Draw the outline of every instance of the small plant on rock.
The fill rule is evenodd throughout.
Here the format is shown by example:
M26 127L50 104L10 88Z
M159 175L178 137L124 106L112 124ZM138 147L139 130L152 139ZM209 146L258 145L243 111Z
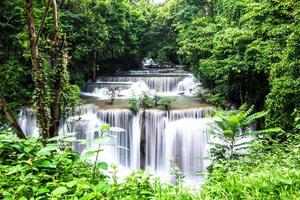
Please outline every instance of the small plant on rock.
M175 99L171 97L162 97L160 101L160 103L164 108L166 110L170 110L172 106L172 105L175 101Z
M130 98L127 103L128 103L128 106L131 111L135 113L138 113L140 109L140 100L134 96Z

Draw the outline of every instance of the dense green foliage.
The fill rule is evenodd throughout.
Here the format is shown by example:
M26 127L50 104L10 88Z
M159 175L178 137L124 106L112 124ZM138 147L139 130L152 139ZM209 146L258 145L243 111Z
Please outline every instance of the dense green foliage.
M70 56L69 67L71 83L76 83L80 86L88 79L94 79L97 73L112 73L119 69L138 68L145 57L151 57L162 64L186 64L193 70L206 87L212 91L205 96L210 103L217 104L224 104L223 96L228 102L240 105L246 102L254 105L259 110L265 108L270 111L266 121L268 126L279 126L285 130L291 131L294 127L290 122L293 118L292 114L295 108L299 107L299 48L300 31L299 16L299 0L264 0L260 1L248 0L235 1L231 0L203 0L197 1L169 0L157 6L146 0L136 1L126 0L114 1L108 0L86 1L69 1L58 1L59 9L59 17L61 24L60 31L66 34ZM1 1L1 27L4 31L1 35L1 75L1 89L10 102L16 107L22 104L27 104L32 95L32 83L30 75L28 43L26 39L23 11L23 2L19 0L14 2L6 1ZM41 49L45 54L49 49L49 44L45 39L51 35L52 22L48 18L42 36ZM47 3L43 1L35 1L35 11L36 21L40 23L43 8ZM47 69L46 57L42 60Z
M198 6L198 12L190 11L189 13L194 16L187 22L175 22L179 31L177 41L179 45L179 53L182 57L184 63L189 64L203 82L205 86L226 97L230 102L240 104L247 102L255 105L259 109L266 107L270 112L267 118L267 125L272 126L279 126L286 130L292 130L293 113L295 108L299 107L299 82L300 84L299 75L299 33L300 29L299 20L299 13L300 3L296 0L264 0L260 1L244 0L240 1L226 0L216 0L212 1L206 1L205 6ZM178 1L177 6L183 5L185 1ZM266 98L266 104L264 104Z
M290 135L288 141L284 143L274 143L270 146L270 140L263 140L253 146L250 152L243 160L227 162L215 166L212 173L209 177L209 181L205 184L202 193L202 198L205 199L283 199L299 199L300 195L299 190L300 185L299 178L300 174L299 167L300 165L298 157L299 153L299 137Z

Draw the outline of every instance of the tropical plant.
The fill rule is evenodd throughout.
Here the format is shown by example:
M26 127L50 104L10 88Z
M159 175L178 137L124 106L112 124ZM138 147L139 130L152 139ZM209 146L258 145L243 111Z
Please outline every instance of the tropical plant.
M251 114L254 109L254 105L248 108L246 104L243 104L239 109L235 110L226 111L222 109L215 109L213 113L214 119L214 124L212 124L212 128L211 132L214 136L215 142L212 142L212 148L210 149L210 153L212 160L218 161L225 160L232 160L240 158L240 156L244 154L248 147L253 141L254 137L260 134L279 132L282 129L276 128L271 128L267 129L255 130L253 126L256 121L265 116L268 112L264 111L258 112Z
M202 199L264 199L269 200L276 199L280 200L291 199L299 199L300 195L300 163L297 158L299 155L299 135L291 134L287 134L290 135L285 143L280 143L273 140L271 145L269 140L261 140L254 145L249 149L249 153L243 161L239 160L234 160L224 163L216 165L209 176L209 180L204 185L201 193Z

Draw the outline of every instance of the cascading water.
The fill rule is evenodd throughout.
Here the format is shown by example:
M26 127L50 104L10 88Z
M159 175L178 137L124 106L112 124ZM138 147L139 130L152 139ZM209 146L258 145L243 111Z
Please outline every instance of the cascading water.
M171 167L170 163L173 158L175 164L180 167L187 177L187 181L197 179L196 172L203 171L206 165L205 162L204 155L207 150L207 145L209 137L207 131L208 119L204 116L209 113L211 109L209 108L198 108L194 109L176 110L171 111L151 110L145 111L145 121L146 147L145 145L146 153L146 167L153 172L170 181L171 177L170 175Z
M193 89L195 89L197 85L194 78L192 74L185 72L180 73L175 71L167 73L163 73L138 71L133 71L125 73L116 75L117 76L102 77L98 77L97 81L93 83L88 83L82 87L81 94L85 96L94 96L103 99L109 98L107 94L110 88L116 89L117 98L127 98L133 95L139 96L144 92L149 92L151 93L156 92L162 95L176 95L178 94L191 95Z
M29 108L25 108L24 110L23 108L19 114L19 117L18 122L21 128L24 132L26 135L35 136L33 137L38 137L39 135L36 120L35 115L33 109Z
M101 155L100 160L110 163L115 163L130 169L148 169L155 174L168 180L173 180L170 171L172 167L170 163L171 159L178 166L185 175L188 182L196 182L200 180L196 173L204 170L206 163L204 158L209 138L207 130L208 119L204 117L210 112L211 107L199 107L167 111L155 109L150 109L142 110L135 114L128 109L101 109L97 106L92 104L88 104L76 108L74 114L62 120L63 124L60 128L60 135L69 132L76 132L77 139L85 139L93 143L99 132L99 127L104 124L108 124L125 129L126 133L119 133L109 132L114 137L108 142L112 145L105 146L104 151ZM197 84L194 80L193 76L187 73L183 76L177 73L170 74L170 72L158 74L149 71L145 72L134 72L127 76L121 74L114 77L105 77L99 78L97 83L88 83L82 88L82 92L87 95L100 95L102 98L110 87L119 87L118 95L128 97L133 94L142 94L143 91L159 90L163 94L170 94L177 95L177 93L188 94ZM25 109L20 112L19 121L21 127L27 135L38 136L38 130L36 127L36 120L32 109ZM74 147L77 152L84 152L87 146L79 143L75 142Z

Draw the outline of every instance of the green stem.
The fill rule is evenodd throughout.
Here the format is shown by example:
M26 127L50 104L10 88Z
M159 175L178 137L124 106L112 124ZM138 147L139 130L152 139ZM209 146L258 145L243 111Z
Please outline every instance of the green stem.
M101 146L101 145L100 143L97 150L96 159L94 163L93 170L93 183L95 180L96 168L97 166L98 158ZM101 131L101 135L100 138L104 137L103 136L103 134Z

